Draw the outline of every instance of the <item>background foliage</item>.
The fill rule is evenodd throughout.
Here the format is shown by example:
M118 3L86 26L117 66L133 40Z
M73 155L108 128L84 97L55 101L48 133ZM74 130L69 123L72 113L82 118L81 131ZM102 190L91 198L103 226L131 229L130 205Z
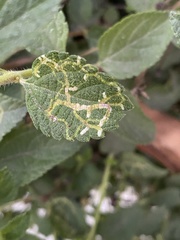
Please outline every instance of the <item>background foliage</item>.
M19 70L30 67L36 57L51 50L64 51L82 56L90 63L94 64L101 69L117 79L126 89L126 94L131 100L134 107L119 123L119 127L116 131L108 133L105 138L99 141L92 140L88 143L82 143L77 141L57 140L45 136L34 128L25 105L25 95L22 85L12 85L0 87L0 240L59 240L63 239L90 240L180 240L180 176L177 168L175 171L160 164L157 159L145 154L140 146L152 142L157 132L154 122L145 115L139 102L140 100L149 106L170 115L178 121L180 117L180 81L179 77L180 59L180 52L178 48L180 36L180 12L174 11L169 14L169 10L176 10L180 8L179 1L163 1L137 0L76 0L62 1L58 0L12 1L0 0L0 62L3 69L12 69ZM1 68L0 75L4 73Z

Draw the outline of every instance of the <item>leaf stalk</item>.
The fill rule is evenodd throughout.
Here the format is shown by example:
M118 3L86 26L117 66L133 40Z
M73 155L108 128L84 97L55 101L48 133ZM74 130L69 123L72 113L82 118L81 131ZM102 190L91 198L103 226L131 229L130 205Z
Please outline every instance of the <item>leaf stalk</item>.
M100 213L100 211L102 202L106 194L107 189L109 180L111 167L114 163L114 159L112 155L109 155L106 160L106 162L104 174L103 176L101 185L99 190L100 192L100 200L97 206L95 213L95 223L91 229L88 235L86 240L93 240L95 239L96 231L98 224L100 220L101 211Z
M14 83L19 83L22 78L24 79L29 78L32 76L32 69L24 69L26 70L16 71L9 71L1 70L0 81L0 86Z

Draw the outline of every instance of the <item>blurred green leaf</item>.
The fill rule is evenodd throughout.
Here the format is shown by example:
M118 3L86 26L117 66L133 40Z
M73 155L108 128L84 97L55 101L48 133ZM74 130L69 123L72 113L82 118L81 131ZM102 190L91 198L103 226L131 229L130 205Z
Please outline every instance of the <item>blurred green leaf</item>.
M161 190L155 193L150 197L150 201L153 205L164 206L168 208L172 208L175 207L180 206L180 190L177 188L167 188L162 190Z
M137 206L136 206L125 209L121 209L119 210L115 213L107 215L102 221L99 226L98 232L103 238L103 240L131 240L134 235L136 235L137 232L141 224L144 217L144 213L143 209Z
M36 37L36 41L34 41L34 38L32 42L28 47L27 50L31 52L33 54L38 56L47 52L53 49L54 50L62 51L62 52L66 50L66 43L68 35L68 26L66 20L65 22L65 17L62 11L61 11L57 13L45 28L44 27L40 33L39 33L37 39Z
M125 153L121 155L120 160L120 167L122 171L122 173L133 178L138 179L136 178L143 179L156 179L161 178L167 176L168 172L166 169L161 168L154 164L146 157L142 155L135 153Z
M154 10L156 9L156 5L160 2L162 1L160 0L143 0L143 2L142 4L142 0L126 0L126 2L129 8L132 10L139 12L145 11Z
M0 6L0 36L1 36L0 41L1 54L0 57L0 62L4 61L10 56L16 52L27 47L38 35L41 30L46 27L47 23L52 19L52 14L57 12L58 10L60 0L38 0L34 1L28 0L24 1L20 0L14 0L12 1L4 1Z
M126 91L126 94L130 99L134 106L134 109L133 109L129 112L127 114L119 123L119 128L115 131L113 133L107 134L106 138L102 140L100 147L102 152L104 153L108 153L113 152L111 153L117 154L123 151L130 151L134 150L135 146L139 144L146 144L152 141L154 137L155 133L155 127L152 121L144 115L137 102L134 97L129 93L131 92Z
M180 238L180 219L179 217L175 217L177 218L172 219L166 227L164 237L163 239L166 240L179 240Z
M89 23L89 22L93 15L93 4L91 0L78 0L74 1L69 1L68 6L67 4L68 10L68 15L70 19L70 23L71 23L73 27L81 27Z
M165 12L144 12L142 13L134 14L127 17L122 20L106 31L102 36L99 41L99 66L103 68L107 72L115 77L119 79L130 78L130 77L139 75L143 71L150 67L158 61L162 55L172 38L172 33L168 19L168 14Z
M87 163L86 165L81 168L79 172L75 175L74 176L73 187L72 185L73 190L75 190L77 194L82 195L84 195L88 193L91 189L99 184L100 184L101 179L102 175L100 171L91 163Z
M25 236L25 232L28 227L29 223L29 213L24 213L14 217L10 222L9 220L8 224L1 228L0 229L0 233L2 237L2 240L19 240L24 234Z
M78 142L68 142L64 140L60 141L57 141L51 138L46 137L33 128L20 128L15 130L8 135L3 140L0 145L0 167L6 166L12 174L17 185L23 186L27 184L41 176L50 169L56 165L60 163L70 157L78 151L82 145Z
M173 32L178 46L180 47L180 11L171 11L169 15L169 18Z
M4 87L0 87L0 93L4 94L2 95L8 95L6 96L13 98L14 100L14 98L18 100L20 100L24 102L25 102L25 93L23 87L19 84L15 84L11 85L6 85L5 89ZM25 103L24 104L25 106Z
M84 235L87 230L87 226L85 222L84 215L83 211L77 203L73 202L68 199L64 197L58 197L60 198L53 199L51 203L50 218L51 216L53 226L57 232L59 237L68 238L76 238L76 237Z
M0 170L0 205L1 205L14 199L17 193L17 189L14 184L14 180L11 175L7 168L4 168Z
M180 174L177 173L177 174L172 175L166 179L166 182L167 186L175 187L180 188Z
M143 235L141 234L148 235L154 235L158 233L159 232L161 232L162 226L168 215L167 209L162 207L161 208L155 207L151 209L149 210L151 211L147 211L144 218L142 220L140 227L138 231L138 235Z
M174 103L175 104L180 98L180 84L179 77L180 71L174 70L172 70L170 74L170 79L164 84L159 84L155 83L147 88L147 93L149 97L149 99L148 100L144 100L145 103L152 108L157 109L162 111L166 111L170 109Z
M98 41L98 40L100 37L104 32L106 28L103 26L96 25L94 26L89 29L87 37L88 37L87 39L91 48L96 47L97 47Z
M180 61L180 49L174 45L172 44L170 44L168 50L168 54L165 54L163 58L161 59L160 68L163 70L167 70L167 69L172 67L173 66L178 65Z
M12 98L6 95L4 95L0 93L0 141L2 140L3 136L7 133L11 131L11 129L15 127L22 119L25 115L27 111L25 105L25 103L21 101L14 98Z
M109 23L107 24L112 24L116 23L119 19L119 14L115 6L111 5L106 9L106 11L104 13L103 17L105 22Z
M53 232L53 227L51 223L51 221L48 215L47 209L43 208L38 208L38 207L32 210L31 211L31 223L36 224L38 227L38 232L39 232L46 236L51 235ZM42 213L43 211L43 215Z

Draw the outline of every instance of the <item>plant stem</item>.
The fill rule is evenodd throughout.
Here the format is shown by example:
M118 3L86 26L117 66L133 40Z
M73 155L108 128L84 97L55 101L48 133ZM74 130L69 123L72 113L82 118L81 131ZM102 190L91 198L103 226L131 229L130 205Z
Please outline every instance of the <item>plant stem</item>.
M20 79L24 78L28 78L32 76L32 69L24 69L26 70L16 71L3 71L1 76L0 74L0 86L13 83L19 83L20 81Z
M96 231L100 218L101 213L100 212L101 205L104 198L106 194L107 186L108 188L108 183L110 175L110 171L111 167L114 162L114 159L112 155L109 155L106 160L106 164L104 173L101 185L99 190L100 192L100 200L97 206L95 213L95 223L91 229L88 235L86 240L94 240L95 238Z

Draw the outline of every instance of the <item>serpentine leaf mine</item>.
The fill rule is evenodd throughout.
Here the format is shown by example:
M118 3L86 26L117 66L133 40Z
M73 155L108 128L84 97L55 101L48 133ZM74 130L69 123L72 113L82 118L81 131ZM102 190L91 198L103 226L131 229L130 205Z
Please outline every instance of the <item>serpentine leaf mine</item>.
M94 66L86 63L85 59L79 56L73 55L63 52L52 51L44 55L40 56L33 62L32 71L32 77L27 80L23 79L22 78L21 83L24 87L26 92L26 101L28 110L31 117L36 128L41 130L46 135L59 140L63 137L71 141L77 140L85 142L90 140L90 138L97 139L104 137L104 131L114 130L118 128L118 121L125 115L125 111L129 110L133 108L132 104L126 95L123 93L124 89L115 79L102 72L98 72L98 69Z
M171 25L175 38L177 42L178 47L180 47L180 11L170 11L169 18Z

